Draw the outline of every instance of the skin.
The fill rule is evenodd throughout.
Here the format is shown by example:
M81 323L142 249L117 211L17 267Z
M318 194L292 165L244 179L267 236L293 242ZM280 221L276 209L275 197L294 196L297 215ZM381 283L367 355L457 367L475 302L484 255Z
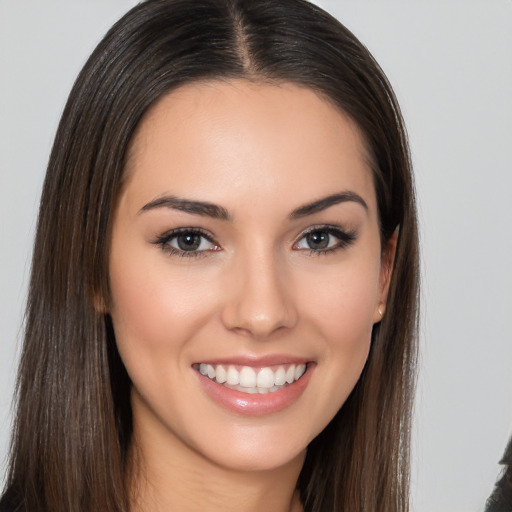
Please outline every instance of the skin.
M161 99L142 121L130 150L125 181L115 211L110 259L111 311L119 351L133 383L134 459L137 468L132 479L134 510L226 511L301 510L295 487L308 443L327 425L349 395L360 375L368 355L372 328L384 311L394 245L381 249L375 191L362 138L356 126L331 104L308 89L289 84L257 84L241 81L189 84ZM285 410L260 416L243 416L214 403L201 387L193 363L235 356L261 356L270 354L285 354L313 361L309 383L301 396ZM312 251L303 235L310 227L334 225L356 237L350 244L326 253ZM169 252L169 245L156 243L165 233L178 228L201 228L211 240L202 239L198 257ZM143 209L167 195L218 204L229 214L229 220L175 210L164 205ZM289 216L295 209L324 197L347 191L358 195L367 207L352 199L294 219ZM328 236L330 247L339 245L339 237Z

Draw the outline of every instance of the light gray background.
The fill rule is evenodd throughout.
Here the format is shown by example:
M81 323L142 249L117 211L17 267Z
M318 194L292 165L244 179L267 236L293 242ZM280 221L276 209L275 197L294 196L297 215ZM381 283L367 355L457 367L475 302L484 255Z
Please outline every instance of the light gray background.
M400 100L409 130L416 173L422 233L423 279L422 365L414 435L413 498L415 512L464 512L481 510L497 476L499 459L512 428L512 270L512 2L508 0L452 1L322 0L317 1L347 25L369 47L390 78ZM37 205L45 167L60 112L77 72L104 32L136 0L0 0L0 464L7 452L11 401Z

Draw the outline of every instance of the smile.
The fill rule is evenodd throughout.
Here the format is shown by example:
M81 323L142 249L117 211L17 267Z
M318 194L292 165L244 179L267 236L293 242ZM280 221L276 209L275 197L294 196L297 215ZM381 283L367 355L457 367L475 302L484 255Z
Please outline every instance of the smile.
M272 393L285 388L300 379L305 373L307 368L307 364L290 364L268 367L255 368L248 366L243 366L200 363L196 368L202 375L219 384L230 389L250 394L261 394Z

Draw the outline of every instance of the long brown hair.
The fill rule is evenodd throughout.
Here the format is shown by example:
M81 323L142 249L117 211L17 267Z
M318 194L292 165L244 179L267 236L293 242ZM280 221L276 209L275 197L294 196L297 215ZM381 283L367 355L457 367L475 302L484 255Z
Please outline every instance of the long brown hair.
M149 0L130 10L106 35L87 62L74 85L62 117L51 154L41 200L27 308L25 335L17 386L17 413L14 425L6 490L2 503L16 510L31 512L125 512L130 508L126 486L127 454L132 432L129 396L130 381L118 355L110 319L101 309L109 302L108 256L112 213L122 179L128 148L139 122L155 101L180 85L199 80L244 78L255 81L292 82L311 88L349 115L362 131L371 156L383 245L398 230L398 243L385 317L373 330L370 355L359 382L335 418L310 445L298 485L306 512L360 511L401 512L408 510L410 421L415 379L418 293L418 244L414 193L407 139L399 107L386 77L367 49L340 23L319 8L303 0Z

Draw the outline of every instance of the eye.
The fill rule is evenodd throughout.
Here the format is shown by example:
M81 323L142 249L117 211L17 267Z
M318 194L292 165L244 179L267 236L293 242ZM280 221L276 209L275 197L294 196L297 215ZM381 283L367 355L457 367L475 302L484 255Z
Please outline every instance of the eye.
M210 236L201 230L197 229L181 228L181 229L170 231L161 236L155 243L161 246L163 250L173 255L177 255L186 257L203 255L209 251L215 251L219 250L219 246L213 242Z
M335 251L346 247L350 245L355 241L356 237L353 231L347 231L335 226L324 226L313 228L304 234L294 246L294 249L303 250L308 250L314 253L320 254Z

